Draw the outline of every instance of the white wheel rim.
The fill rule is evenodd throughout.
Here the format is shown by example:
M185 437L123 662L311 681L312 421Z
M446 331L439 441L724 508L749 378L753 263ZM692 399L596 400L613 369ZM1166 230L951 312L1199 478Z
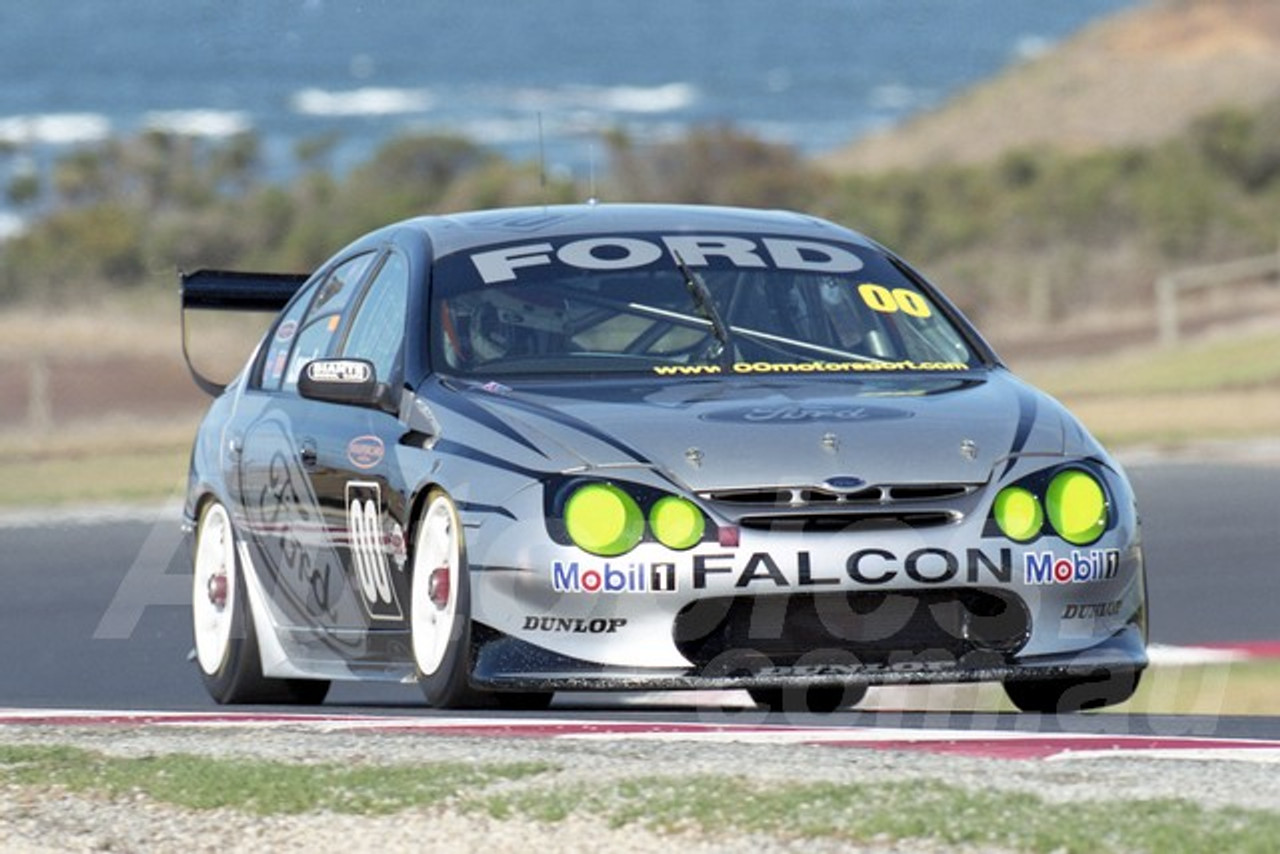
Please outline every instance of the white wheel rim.
M237 591L235 565L234 538L230 521L225 509L221 504L213 504L203 515L199 528L194 564L192 596L193 626L197 657L201 670L210 675L217 673L226 659L231 638Z
M449 500L439 496L430 504L417 533L415 545L411 600L411 631L413 652L418 670L425 675L433 674L441 667L454 632L457 612L460 556L460 545L456 529L456 518ZM447 599L442 605L431 598L431 576L443 569L448 585Z

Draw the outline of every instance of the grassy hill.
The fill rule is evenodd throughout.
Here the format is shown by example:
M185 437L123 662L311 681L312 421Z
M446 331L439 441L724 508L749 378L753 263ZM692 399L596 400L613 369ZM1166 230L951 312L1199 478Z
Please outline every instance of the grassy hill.
M1051 147L1072 154L1122 146L1149 145L1184 132L1197 117L1226 105L1252 109L1280 96L1280 4L1272 0L1158 0L1091 26L1043 56L1021 64L904 125L864 139L823 159L826 167L841 172L874 172L946 164L988 162L1013 149Z

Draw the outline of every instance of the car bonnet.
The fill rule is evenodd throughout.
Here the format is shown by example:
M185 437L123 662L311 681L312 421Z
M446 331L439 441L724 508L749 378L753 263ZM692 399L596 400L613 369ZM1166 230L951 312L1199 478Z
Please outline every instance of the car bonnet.
M853 383L799 377L725 381L539 383L474 386L458 391L493 420L554 457L574 460L583 467L648 466L695 491L733 489L764 485L984 483L998 461L1019 453L1062 454L1064 445L1063 410L1053 401L999 369L958 376L905 376Z

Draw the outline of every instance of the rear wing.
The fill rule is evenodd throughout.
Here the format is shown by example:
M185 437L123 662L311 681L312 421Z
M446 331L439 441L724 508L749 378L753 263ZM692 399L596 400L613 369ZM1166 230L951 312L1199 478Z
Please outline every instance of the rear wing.
M259 273L202 269L189 273L180 271L181 299L180 319L183 356L193 380L200 389L211 396L219 395L227 385L210 379L195 367L189 352L186 316L187 310L204 310L278 313L308 279L310 274L293 274Z

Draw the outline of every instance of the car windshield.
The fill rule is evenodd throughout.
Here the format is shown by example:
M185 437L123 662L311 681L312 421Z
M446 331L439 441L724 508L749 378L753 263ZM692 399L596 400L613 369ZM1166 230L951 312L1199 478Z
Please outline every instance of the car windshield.
M432 283L431 342L436 370L463 376L599 374L644 372L658 376L781 373L840 373L894 371L961 371L982 360L962 333L921 286L878 251L857 245L790 237L630 234L611 236L588 236L477 248L449 255L437 263Z

